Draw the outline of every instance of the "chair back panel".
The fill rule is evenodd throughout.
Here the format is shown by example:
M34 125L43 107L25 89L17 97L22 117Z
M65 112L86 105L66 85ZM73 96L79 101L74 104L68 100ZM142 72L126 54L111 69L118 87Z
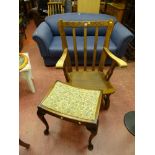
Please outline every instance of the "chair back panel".
M60 1L58 1L50 0L48 3L48 16L55 14L59 14L64 13L64 0Z
M101 21L67 21L59 20L58 24L60 36L61 36L63 50L68 48L66 36L65 32L66 28L71 28L72 30L73 41L74 51L74 58L75 68L78 72L79 69L78 58L77 44L76 39L76 29L82 27L84 32L83 45L84 45L83 49L84 61L84 71L88 70L87 69L87 32L89 28L95 28L94 41L94 45L92 63L92 71L94 71L96 66L95 67L96 63L97 48L98 40L99 28L104 27L106 27L106 32L105 39L103 43L103 48L104 50L104 47L109 48L110 37L114 26L114 24L113 20ZM98 68L99 71L103 71L104 64L106 59L107 55L103 50L101 55ZM69 57L69 54L68 55Z

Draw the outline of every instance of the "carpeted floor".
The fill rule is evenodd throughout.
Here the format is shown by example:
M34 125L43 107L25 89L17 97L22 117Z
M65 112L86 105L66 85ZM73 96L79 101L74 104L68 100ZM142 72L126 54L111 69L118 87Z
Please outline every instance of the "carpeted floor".
M37 106L46 93L48 89L50 84L54 83L56 80L65 81L65 79L62 70L57 70L53 67L45 67L42 59L40 55L39 50L36 44L32 39L32 34L36 28L32 20L29 24L26 30L27 40L24 40L24 46L22 52L28 52L30 57L32 68L32 72L34 80L36 91L34 94L29 91L26 81L22 80L20 81L19 108L19 112L20 116L19 120L20 124L20 138L31 145L30 149L28 150L20 146L19 153L21 155L134 155L135 151L135 137L131 135L125 127L123 122L124 116L126 112L134 110L134 100L135 94L134 89L135 83L134 85L135 66L134 62L128 63L128 67L123 69L117 68L116 69L112 78L111 81L113 85L116 89L116 93L111 96L111 105L108 111L101 111L99 118L99 127L97 136L93 140L94 147L93 151L89 151L87 148L89 133L85 127L61 120L51 116L44 116L46 117L50 127L50 135L46 136L43 134L44 126L42 122L38 118L36 113L37 111Z

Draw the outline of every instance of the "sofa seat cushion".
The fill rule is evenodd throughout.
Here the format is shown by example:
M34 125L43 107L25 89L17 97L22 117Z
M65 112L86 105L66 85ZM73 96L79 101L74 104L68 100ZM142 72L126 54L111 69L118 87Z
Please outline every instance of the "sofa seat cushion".
M50 56L53 58L60 58L62 54L62 45L60 36L57 36L53 37L53 40L49 48ZM94 36L88 36L87 39L87 53L88 59L91 59L91 61L93 56L94 42ZM83 39L85 39L81 36L77 36L76 39L77 44L78 56L82 61L83 58L83 48L84 44ZM67 41L69 52L71 59L74 57L74 53L73 38L72 36L67 36ZM97 59L99 59L101 52L103 48L103 44L105 37L101 36L98 37L97 54ZM110 40L110 50L115 54L117 48L115 44L114 44L112 40Z

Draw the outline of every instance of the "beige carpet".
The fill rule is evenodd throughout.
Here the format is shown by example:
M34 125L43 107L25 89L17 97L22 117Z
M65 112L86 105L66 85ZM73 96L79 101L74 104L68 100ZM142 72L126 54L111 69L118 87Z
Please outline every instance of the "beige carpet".
M63 121L54 117L50 116L44 116L46 117L50 127L50 135L46 136L42 133L45 128L42 122L38 118L36 113L37 111L37 106L46 93L48 89L50 84L54 83L56 80L65 81L65 79L62 70L57 70L53 67L45 67L43 61L36 44L32 39L32 34L35 28L33 21L30 21L26 31L27 36L27 40L24 40L23 52L28 52L30 57L32 68L32 72L34 79L34 83L36 90L35 94L31 93L27 85L26 81L22 80L20 82L20 92L19 96L20 106L19 112L20 116L20 138L31 145L30 149L28 150L20 146L20 150L19 151L20 155L134 155L135 150L135 138L127 130L124 125L123 119L125 113L129 111L134 110L134 85L135 66L134 62L128 63L128 68L116 68L113 76L111 82L116 89L116 93L111 96L111 105L108 111L101 111L99 118L99 127L97 136L93 139L92 143L94 144L94 150L90 152L87 148L89 133L85 127L76 125L69 122Z

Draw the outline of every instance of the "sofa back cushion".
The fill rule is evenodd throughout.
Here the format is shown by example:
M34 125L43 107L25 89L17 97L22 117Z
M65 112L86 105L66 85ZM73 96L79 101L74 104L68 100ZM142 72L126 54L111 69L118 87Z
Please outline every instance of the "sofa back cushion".
M118 22L117 21L115 17L109 15L103 14L96 14L80 13L66 13L62 14L58 14L46 17L45 20L46 24L47 23L51 29L51 32L52 30L54 36L58 36L60 35L59 33L58 26L57 24L60 19L67 21L101 21L106 20L113 19L114 23ZM95 33L95 29L93 28L88 28L88 30L87 35L89 36L93 36ZM83 36L83 28L77 28L76 31L76 35L81 36ZM99 35L101 36L105 35L106 29L104 28L100 28L99 31ZM72 30L69 28L64 31L66 31L66 35L68 35L68 36L72 35Z

